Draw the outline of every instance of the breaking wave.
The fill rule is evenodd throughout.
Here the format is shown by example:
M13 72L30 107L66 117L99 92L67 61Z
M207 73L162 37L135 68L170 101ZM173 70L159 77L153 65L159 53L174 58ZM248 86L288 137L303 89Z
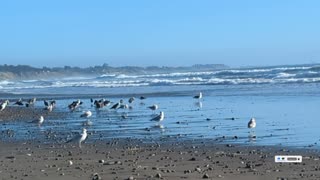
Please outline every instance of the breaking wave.
M12 81L0 81L0 89L7 90L29 88L50 88L73 87L126 87L149 86L159 86L182 85L226 85L231 84L235 85L240 84L266 84L289 83L320 83L320 67L315 65L311 65L309 66L283 66L264 68L252 68L232 69L207 72L181 72L150 74L141 74L137 75L125 74L105 74L98 77L91 78L85 77L66 78L57 80L34 80Z

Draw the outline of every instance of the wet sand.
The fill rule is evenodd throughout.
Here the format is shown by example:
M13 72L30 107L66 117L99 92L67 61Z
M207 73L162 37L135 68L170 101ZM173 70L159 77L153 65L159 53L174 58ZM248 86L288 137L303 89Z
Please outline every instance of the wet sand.
M0 179L78 179L76 180L85 179L227 179L249 180L262 179L320 179L319 151L315 149L302 149L288 148L280 146L260 146L241 144L222 144L213 139L193 140L179 140L169 137L157 142L146 142L141 140L121 138L117 139L90 140L91 132L89 131L89 141L83 144L81 149L75 144L71 144L60 141L44 141L21 140L13 138L0 141ZM39 108L8 107L1 114L2 121L23 120L28 120L38 116L46 112ZM274 163L274 155L303 155L303 163L278 164L280 163ZM49 114L45 114L48 119L57 117L61 117L66 114L62 112L53 112ZM0 136L7 136L3 132Z
M42 115L43 116L47 119L62 118L66 117L66 113L56 111L50 112L49 112L43 108L35 107L37 108L32 107L18 106L7 106L4 110L0 112L0 122L3 121L21 121L19 120L27 121L34 120L38 118Z

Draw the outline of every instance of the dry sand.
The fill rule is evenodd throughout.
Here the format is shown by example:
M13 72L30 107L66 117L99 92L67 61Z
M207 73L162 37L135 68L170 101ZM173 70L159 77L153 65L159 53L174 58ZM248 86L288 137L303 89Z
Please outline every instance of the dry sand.
M145 144L138 141L125 140L124 139L105 142L88 143L84 144L82 150L69 144L41 144L33 142L1 142L0 145L0 178L6 179L93 179L95 175L102 179L186 179L236 179L240 180L267 179L320 179L320 172L319 153L314 150L287 150L276 147L250 147L227 145L215 145L209 141L203 143L190 141L188 142L156 144ZM274 155L292 154L299 154L303 155L303 163L278 164L274 163Z

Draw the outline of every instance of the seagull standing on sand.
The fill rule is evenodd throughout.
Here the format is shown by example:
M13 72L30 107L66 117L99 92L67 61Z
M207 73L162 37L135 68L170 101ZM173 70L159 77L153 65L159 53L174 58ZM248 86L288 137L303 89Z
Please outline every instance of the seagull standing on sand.
M68 141L67 142L67 143L72 142L78 142L79 146L79 148L81 148L81 144L85 139L86 141L87 135L87 131L84 127L83 130L81 134L79 134L72 139Z
M36 98L32 98L31 100L30 98L26 104L25 103L26 107L29 107L35 104L36 100Z
M147 107L152 110L153 110L154 113L158 108L159 108L157 104L154 104L154 105Z
M37 123L39 127L43 124L44 120L44 118L45 117L41 116L39 118L31 122L36 123Z
M24 105L22 99L21 98L15 102L14 105L24 106L22 105Z
M200 93L192 98L196 99L201 100L203 96L201 91Z
M80 117L88 118L92 116L92 112L90 111L85 111L83 114L82 113Z
M46 107L49 106L49 102L45 100L44 101L43 100L44 104Z
M54 108L56 104L56 101L55 100L51 100L50 102L50 106L51 104Z
M130 97L132 98L129 98L128 102L131 104L134 102L135 98L134 97Z
M0 111L3 111L9 103L9 100L8 100L4 101L4 102L0 104Z
M109 106L111 103L111 101L109 100L104 100L103 103L104 106Z
M93 103L95 106L95 108L99 109L104 107L104 103L102 102L100 101L102 100L97 101L99 100L94 100L94 103Z
M144 96L142 96L138 99L143 100L147 98Z
M48 112L52 112L53 108L53 105L51 103L50 105L45 107L44 110L47 110Z
M120 107L120 103L119 102L115 104L109 109L115 109L115 110L119 108Z
M80 106L80 104L81 106L83 102L82 102L78 99L79 100L75 101L68 105L69 109L73 111L74 110Z
M120 109L129 109L129 105L127 104L121 104L119 108Z
M152 121L156 121L160 122L164 120L164 112L161 111L160 114L152 119L150 120Z
M120 102L117 103L113 105L110 109L115 109L115 110L119 108L120 108L121 104L122 106L123 101L121 98Z
M256 122L255 118L251 118L249 122L248 123L248 128L250 128L251 129L256 127Z

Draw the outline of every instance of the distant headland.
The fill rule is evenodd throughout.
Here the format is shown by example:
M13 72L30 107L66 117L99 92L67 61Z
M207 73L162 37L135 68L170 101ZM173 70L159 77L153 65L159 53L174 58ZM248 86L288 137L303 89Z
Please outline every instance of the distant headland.
M164 73L183 72L188 72L213 71L217 70L228 69L229 67L223 64L196 64L192 66L171 67L165 66L152 66L144 67L132 66L112 67L105 63L105 64L98 66L92 66L83 68L77 67L66 66L62 67L44 67L40 68L27 65L8 65L6 64L0 65L0 80L10 80L33 79L44 79L69 77L84 76L97 76L107 74L130 74L128 75L137 74Z

